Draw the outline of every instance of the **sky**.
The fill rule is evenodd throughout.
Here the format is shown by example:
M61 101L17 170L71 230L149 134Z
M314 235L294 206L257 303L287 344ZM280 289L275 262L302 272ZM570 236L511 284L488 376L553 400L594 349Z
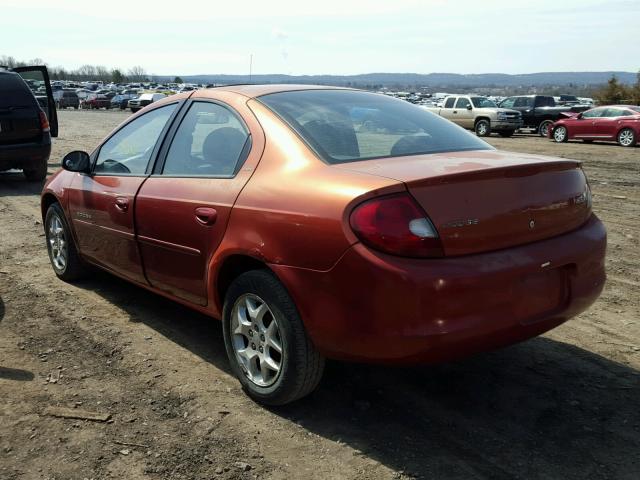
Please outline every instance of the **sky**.
M110 0L103 2L68 0L0 0L0 55L9 55L21 60L41 58L49 65L76 68L85 63L126 70L140 64L149 74L164 75L216 74L248 74L251 61L253 74L278 73L296 75L330 74L345 75L376 72L429 73L525 73L559 71L637 71L640 67L640 56L636 54L640 39L640 0L488 0L483 2L468 0L449 1L441 0L325 0L317 1L250 0L234 1L196 0L165 2Z

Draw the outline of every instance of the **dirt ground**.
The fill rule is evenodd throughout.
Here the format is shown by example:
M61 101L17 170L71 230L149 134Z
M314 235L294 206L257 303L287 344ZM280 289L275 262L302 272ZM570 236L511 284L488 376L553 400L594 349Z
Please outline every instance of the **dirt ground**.
M74 286L57 280L48 262L39 210L40 185L26 183L20 174L0 174L0 479L298 479L630 479L640 479L640 148L626 149L614 145L571 143L558 145L534 136L520 135L508 139L492 138L488 141L502 149L583 159L595 195L594 208L609 229L608 281L603 295L589 311L544 336L508 348L446 365L406 369L330 363L319 389L312 396L286 408L265 409L249 401L229 372L219 323L104 273ZM57 169L62 154L74 149L89 150L128 114L119 112L60 111L61 134L53 149L50 172ZM106 422L59 418L44 414L47 407L66 407L112 415Z

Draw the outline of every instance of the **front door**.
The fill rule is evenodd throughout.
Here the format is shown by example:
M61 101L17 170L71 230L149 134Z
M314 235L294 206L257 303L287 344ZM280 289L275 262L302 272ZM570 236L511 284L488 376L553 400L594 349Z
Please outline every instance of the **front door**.
M126 124L115 133L97 150L91 175L77 174L72 183L68 195L70 216L76 235L81 254L96 263L132 280L145 283L144 275L135 237L134 215L135 207L135 195L149 174L150 163L158 147L159 141L177 107L177 102L154 109Z
M453 115L452 120L459 125L466 128L474 128L474 120L473 107L469 99L465 97L459 97L456 103L453 111Z
M569 132L573 138L596 138L602 135L597 132L596 121L606 112L606 108L600 107L584 111L578 120L577 118L571 121L570 131L572 129L573 133Z
M142 186L136 198L136 222L138 230L138 239L147 278L152 286L199 305L207 305L207 272L210 259L223 238L232 207L251 173L241 167L251 150L252 138L243 120L227 105L202 99L191 101L177 127L172 128L170 145L164 147L153 175Z

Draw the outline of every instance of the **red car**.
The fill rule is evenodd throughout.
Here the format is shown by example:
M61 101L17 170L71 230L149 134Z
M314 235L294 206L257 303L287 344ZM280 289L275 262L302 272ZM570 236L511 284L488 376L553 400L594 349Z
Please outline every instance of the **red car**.
M540 335L586 309L599 295L604 285L605 227L592 212L590 187L578 161L502 152L451 123L407 102L368 92L324 87L250 85L208 89L176 95L152 104L123 123L91 153L71 152L63 160L63 168L46 183L41 200L49 256L57 277L70 282L86 273L86 265L91 264L223 321L224 340L232 369L251 398L266 404L284 404L310 393L320 381L325 358L403 364L442 362Z
M81 103L82 108L91 109L98 109L102 108L109 109L111 106L111 102L110 98L105 95L99 94L89 94L85 100Z
M566 142L570 139L580 139L587 143L595 140L604 141L613 141L624 147L631 147L635 146L640 135L640 106L613 105L611 106L603 106L591 109L579 114L562 119L554 123L551 129L549 129L548 136L558 143Z

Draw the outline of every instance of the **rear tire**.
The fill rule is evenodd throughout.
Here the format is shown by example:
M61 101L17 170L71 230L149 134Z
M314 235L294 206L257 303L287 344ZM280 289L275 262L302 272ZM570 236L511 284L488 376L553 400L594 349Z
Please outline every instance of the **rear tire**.
M632 147L636 145L637 141L636 135L634 131L630 128L624 128L618 133L617 137L617 141L620 146L627 147Z
M477 136L482 137L486 137L490 135L491 133L491 128L490 121L485 119L481 119L476 122L475 127L474 129Z
M267 405L284 405L306 396L316 388L321 379L324 368L324 359L311 343L295 305L285 288L271 271L255 270L242 274L232 282L225 296L223 315L224 342L232 371L240 382L244 391L256 402ZM277 373L272 366L278 367Z
M48 170L48 159L44 159L40 164L33 168L29 169L23 169L23 173L28 181L38 182L43 180L46 178Z
M545 121L541 122L538 128L538 134L543 137L547 137L549 128L553 125L554 122L550 120L543 120Z
M58 203L53 203L48 209L45 218L44 226L48 252L51 264L54 271L58 278L68 282L80 279L86 275L87 267L80 258L75 245L74 240L62 209Z

